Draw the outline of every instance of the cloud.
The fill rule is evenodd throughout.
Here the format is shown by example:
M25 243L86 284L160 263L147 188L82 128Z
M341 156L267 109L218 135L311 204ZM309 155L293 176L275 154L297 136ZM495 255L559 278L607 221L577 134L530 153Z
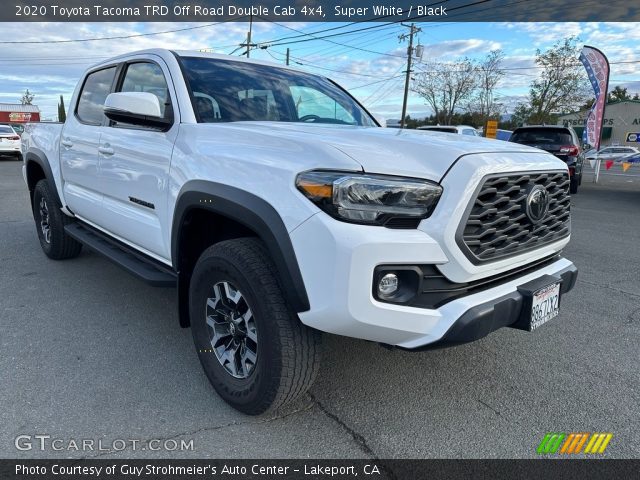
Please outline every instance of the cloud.
M487 53L493 50L501 49L501 43L495 41L472 38L470 39L443 41L438 43L425 45L424 57L434 59L445 57L456 57L468 55L474 53Z
M49 43L5 45L0 54L0 101L17 101L26 87L37 94L36 101L45 116L56 116L59 94L63 94L67 105L75 85L87 67L107 58L136 50L159 47L180 50L212 49L219 53L231 53L246 37L248 23L226 23L215 25L200 23L28 23L0 23L1 40L45 40ZM586 43L602 48L612 62L612 84L629 84L636 88L635 80L640 77L640 63L614 63L618 61L638 60L640 56L634 49L640 38L639 23L512 23L451 24L437 30L438 39L434 39L430 29L421 35L434 41L425 45L424 60L447 62L466 56L480 58L493 49L502 48L506 55L503 66L509 70L498 90L502 99L526 95L530 82L540 70L533 68L536 48L544 49L565 36L579 34ZM407 44L398 42L397 35L407 30L397 25L390 25L374 30L290 45L293 62L304 63L299 68L330 77L348 89L382 80L386 81L353 90L356 97L374 110L383 109L400 114L402 99ZM287 28L312 32L327 28L327 24L317 23L302 24L296 23L278 25L267 22L255 22L253 26L253 41L263 42L302 35ZM51 43L55 40L127 35L190 28L203 27L184 31L125 39L71 43ZM252 52L252 58L283 63L288 44ZM409 99L409 111L412 115L427 110L421 98L412 93Z

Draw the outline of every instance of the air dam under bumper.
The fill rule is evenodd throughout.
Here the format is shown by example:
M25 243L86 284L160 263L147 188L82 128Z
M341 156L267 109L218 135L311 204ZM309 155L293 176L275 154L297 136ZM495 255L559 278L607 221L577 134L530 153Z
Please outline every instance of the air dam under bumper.
M449 302L437 309L416 308L377 301L372 294L373 270L379 265L443 264L448 260L438 243L422 230L399 230L350 224L334 220L319 212L290 233L312 309L299 314L301 321L311 327L331 333L374 341L409 349L415 349L439 342L450 344L462 343L480 338L500 327L509 325L517 320L523 303L518 287L546 275L562 279L561 294L568 292L576 282L577 270L571 261L563 258L491 288ZM536 261L536 252L531 252L531 261Z

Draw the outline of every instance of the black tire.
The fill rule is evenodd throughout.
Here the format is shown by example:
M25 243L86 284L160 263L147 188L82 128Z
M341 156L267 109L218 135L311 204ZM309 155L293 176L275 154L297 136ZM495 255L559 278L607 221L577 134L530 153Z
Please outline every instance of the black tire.
M320 362L320 333L305 326L286 302L276 278L276 269L264 246L258 239L242 238L221 242L206 249L197 262L191 279L189 296L191 328L197 353L206 374L217 393L228 403L239 411L253 415L275 410L305 393L314 382ZM207 315L229 322L240 320L239 311L251 308L253 323L251 329L257 341L235 337L240 327L233 327L234 337L226 336L232 327L225 326L224 341L213 342L214 329L207 324ZM222 308L212 308L213 298L217 296L214 286L231 285L242 298L237 302L221 301ZM219 360L220 350L242 341L246 342L236 347L233 364L228 360ZM255 364L239 360L250 346L255 346ZM220 314L230 304L235 305L234 313ZM231 367L237 374L246 375L239 379L230 372ZM250 329L246 323L240 336ZM214 351L214 343L220 346Z
M57 260L67 259L77 257L80 253L82 248L82 244L66 234L64 230L64 226L74 221L62 212L58 203L49 186L48 182L43 179L38 182L34 190L33 199L33 214L40 243L43 251L49 258Z
M578 193L579 179L574 175L570 180L570 194L576 194Z

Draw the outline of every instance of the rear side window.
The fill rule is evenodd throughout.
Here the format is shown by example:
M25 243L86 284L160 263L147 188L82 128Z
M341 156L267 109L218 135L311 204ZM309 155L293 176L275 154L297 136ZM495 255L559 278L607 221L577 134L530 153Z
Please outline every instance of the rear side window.
M550 128L538 129L532 128L514 132L510 140L512 142L529 145L573 145L573 140L571 135L566 129L556 129Z
M78 103L76 111L77 116L81 122L96 125L101 125L104 119L103 109L106 98L110 92L116 71L116 67L112 67L94 72L88 75L83 86Z

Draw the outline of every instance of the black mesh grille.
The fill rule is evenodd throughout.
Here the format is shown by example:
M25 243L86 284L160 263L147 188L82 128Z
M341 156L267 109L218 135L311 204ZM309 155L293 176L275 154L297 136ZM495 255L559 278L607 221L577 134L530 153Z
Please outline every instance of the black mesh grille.
M567 172L546 172L492 176L485 179L469 212L463 221L464 226L461 237L462 243L461 248L474 263L489 261L535 249L567 236L570 232L570 199L568 191L570 180ZM549 211L540 223L533 223L526 214L526 197L534 185L543 185L549 193Z

